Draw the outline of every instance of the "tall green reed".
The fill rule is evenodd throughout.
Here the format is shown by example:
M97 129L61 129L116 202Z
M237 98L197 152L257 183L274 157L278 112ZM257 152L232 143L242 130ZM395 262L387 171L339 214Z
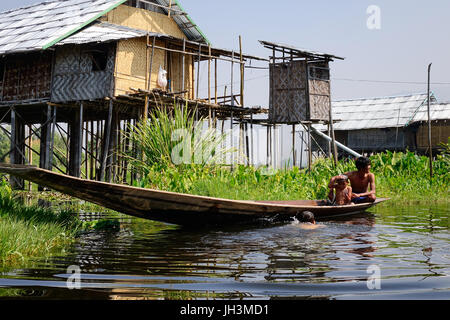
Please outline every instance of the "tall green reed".
M131 164L133 169L141 172L148 173L150 168L154 166L161 168L165 168L177 166L182 169L185 166L198 165L203 167L222 163L225 157L230 154L237 151L233 148L227 148L222 146L227 138L227 134L219 134L213 128L205 127L205 122L203 118L196 120L195 113L196 109L190 109L176 104L174 108L162 107L157 108L151 113L149 118L141 120L134 126L130 126L127 136L136 148L134 154L129 152L123 155L128 159Z

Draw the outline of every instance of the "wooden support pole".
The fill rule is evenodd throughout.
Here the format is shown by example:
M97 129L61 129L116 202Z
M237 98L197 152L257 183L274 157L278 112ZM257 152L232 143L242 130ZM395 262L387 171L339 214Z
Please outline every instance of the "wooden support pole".
M100 144L102 131L101 126L101 121L96 121L96 127L95 146L95 158L96 156L95 165L95 180L99 180L100 174L101 161L103 161L100 159L101 153L101 146Z
M428 67L428 77L427 94L428 98L427 101L427 105L428 125L428 138L429 158L430 178L431 180L433 177L433 160L432 139L432 132L430 111L431 97L430 83L431 75L431 68L432 64L430 63Z
M118 142L117 140L118 136L118 132L119 120L117 110L113 110L112 115L110 130L110 139L109 150L106 165L106 171L105 178L106 182L110 182L114 180L117 164L117 155L116 151L118 146Z
M253 113L251 113L250 116L250 131L251 149L251 162L250 160L251 165L253 165L255 164L254 157L254 147L253 130Z
M25 139L25 126L23 122L19 118L16 111L15 107L11 107L11 143L10 164L24 164L25 158L24 137ZM23 179L12 176L11 175L10 180L11 188L14 190L24 190L25 184Z
M293 165L291 166L295 167L296 165L296 158L295 141L295 134L296 126L294 123L292 126L292 145L293 161Z
M30 125L32 124L28 125L28 162L31 166L33 163L33 148L32 125ZM32 190L32 183L30 180L28 183L28 192L31 192Z
M51 130L51 136L50 151L49 155L48 160L49 161L47 165L48 170L52 170L53 169L53 165L54 147L55 133L56 129L57 119L57 110L56 106L53 106L53 118Z
M301 150L300 155L300 163L299 167L302 168L303 164L303 160L304 146L304 132L302 129L301 134L301 147L300 152Z
M308 168L309 172L311 172L312 164L312 149L311 132L311 123L309 123L307 124L308 132Z
M94 160L94 135L95 137L94 130L94 122L92 121L90 121L90 150L91 154L90 161L90 166L89 179L92 180L94 179L94 169L95 165Z
M186 49L186 40L184 37L183 41L183 45L182 62L182 82L181 89L183 97L184 98L186 97L185 88L185 65L186 57L185 53Z
M82 150L83 138L83 102L81 102L79 106L73 113L73 119L71 120L70 131L69 170L69 175L76 177L81 177Z
M172 2L172 0L170 0L169 3L168 17L170 18L171 16Z
M196 99L200 98L199 97L199 92L200 74L201 52L202 44L199 44L198 58L197 73L197 82L196 95Z
M270 164L270 125L267 125L266 144L267 149L266 152L266 164L268 168Z
M48 105L44 108L44 112L41 123L40 149L40 153L39 166L40 168L50 170L49 166L50 166L51 149L52 138L51 125L50 121L51 117L51 107L52 106ZM46 189L42 186L38 186L38 191L43 191Z
M232 57L233 61L231 63L231 82L230 86L231 92L231 106L234 106L234 83L233 85L234 77L234 51L232 51Z
M208 59L208 103L211 104L211 47L209 44L208 49L209 56ZM209 107L209 115L208 120L209 128L211 128L212 124L212 118L211 107Z
M106 168L107 160L109 154L109 150L111 131L111 127L113 111L113 102L112 98L109 102L109 108L106 122L103 131L103 144L102 157L101 161L100 170L99 181L103 181L105 177Z
M86 121L84 124L84 128L85 128L84 132L85 136L84 135L85 141L85 163L85 178L88 179L89 179L88 173L89 171L89 133L88 135L89 129L89 122Z
M240 58L240 105L243 106L244 106L244 64L243 59L242 42L242 38L243 37L239 36Z
M248 128L248 124L246 121L244 125L245 137L245 142L246 152L247 162L247 166L250 166L250 156L249 139Z
M51 117L51 106L47 105L44 109L44 114L42 118L41 126L40 149L40 168L47 169L50 162L49 158L50 156L51 133L51 125L50 121Z
M217 66L217 59L215 59L215 103L217 106L218 102L218 81L217 77L218 73Z

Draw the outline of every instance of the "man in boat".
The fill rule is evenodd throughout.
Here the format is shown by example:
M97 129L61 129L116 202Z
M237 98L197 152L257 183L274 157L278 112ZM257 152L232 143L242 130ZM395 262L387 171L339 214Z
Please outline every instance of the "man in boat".
M353 171L344 174L349 178L352 188L352 192L351 201L356 204L363 203L370 203L375 202L376 198L375 178L374 174L370 172L371 167L371 163L369 158L365 157L360 157L356 159L355 164L358 171ZM340 176L335 177L331 178L329 185L330 192L332 192L335 185Z

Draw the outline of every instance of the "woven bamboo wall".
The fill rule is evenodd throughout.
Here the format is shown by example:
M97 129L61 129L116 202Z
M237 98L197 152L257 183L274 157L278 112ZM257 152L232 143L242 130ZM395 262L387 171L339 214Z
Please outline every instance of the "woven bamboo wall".
M303 61L293 61L293 62L281 64L269 64L270 80L269 119L277 123L286 123L303 121L308 119L308 106L306 94L307 89L306 70L306 63Z
M450 136L450 123L447 119L447 121L443 121L435 122L433 120L431 133L432 139L432 147L438 147L440 143L447 143ZM417 146L420 149L424 149L428 148L428 123L424 123L419 126L416 136Z
M184 34L173 19L163 14L150 11L144 9L136 8L124 5L120 5L115 9L108 13L102 20L111 23L137 29L169 35L178 38L185 38Z
M21 101L45 98L50 98L50 92L52 60L52 53L46 52L42 53L34 53L22 54L3 59L1 68L4 72L1 76L0 100L7 101L17 100Z
M130 88L143 89L148 89L146 83L146 74L147 60L150 65L151 55L151 47L147 52L146 47L146 38L133 39L118 41L115 74L115 91L114 95L117 96L131 92ZM150 90L156 88L159 69L160 66L169 71L168 78L172 83L172 91L177 92L181 91L182 73L182 65L181 54L172 53L166 58L167 52L155 48L153 58ZM185 55L185 89L192 93L192 56ZM159 40L155 42L155 46L166 47L166 42ZM150 66L148 66L147 76L150 70Z
M330 100L330 81L314 80L309 80L310 107L310 120L329 120Z
M150 67L148 64L148 70L146 75L147 62L150 65L151 47L147 52L146 47L146 38L141 38L118 41L115 74L115 96L131 92L130 88L148 89L146 81ZM186 38L184 34L172 18L162 14L128 6L121 5L109 13L103 20L112 23L147 31L160 33L172 36L181 39ZM179 92L182 88L182 65L181 54L173 53L169 53L160 49L154 49L150 89L157 88L157 79L160 66L169 72L168 78L171 82L171 86L172 92ZM185 60L185 90L189 90L189 96L193 92L192 83L192 56L186 55ZM166 41L156 40L155 45L162 47L167 47Z
M374 129L358 130L348 131L348 137L347 146L354 150L377 151L382 151L387 149L392 150L396 149L403 150L407 147L405 142L406 140L407 132L401 128L398 129L394 128L388 128L384 129Z
M112 73L113 75L115 56L115 46L110 44L102 45L82 45L84 46L72 45L63 46L57 48L56 53L54 71L52 85L52 94L51 98L52 102L63 102L85 100L96 99L100 99L111 95ZM94 71L94 64L91 53L99 50L106 52L106 64L104 70Z

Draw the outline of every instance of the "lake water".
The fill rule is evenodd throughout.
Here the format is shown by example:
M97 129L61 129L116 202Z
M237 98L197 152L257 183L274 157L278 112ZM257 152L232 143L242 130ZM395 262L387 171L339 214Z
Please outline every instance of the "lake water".
M317 299L450 299L450 212L448 204L432 206L397 205L390 203L373 208L367 213L321 222L325 227L314 230L302 230L296 222L273 225L241 226L210 229L188 229L122 216L120 232L85 232L64 256L52 258L46 261L37 260L32 268L0 274L0 292L2 297L45 299L265 299L307 298ZM80 281L68 270L69 266L77 266L81 272ZM79 289L67 288L79 284Z

